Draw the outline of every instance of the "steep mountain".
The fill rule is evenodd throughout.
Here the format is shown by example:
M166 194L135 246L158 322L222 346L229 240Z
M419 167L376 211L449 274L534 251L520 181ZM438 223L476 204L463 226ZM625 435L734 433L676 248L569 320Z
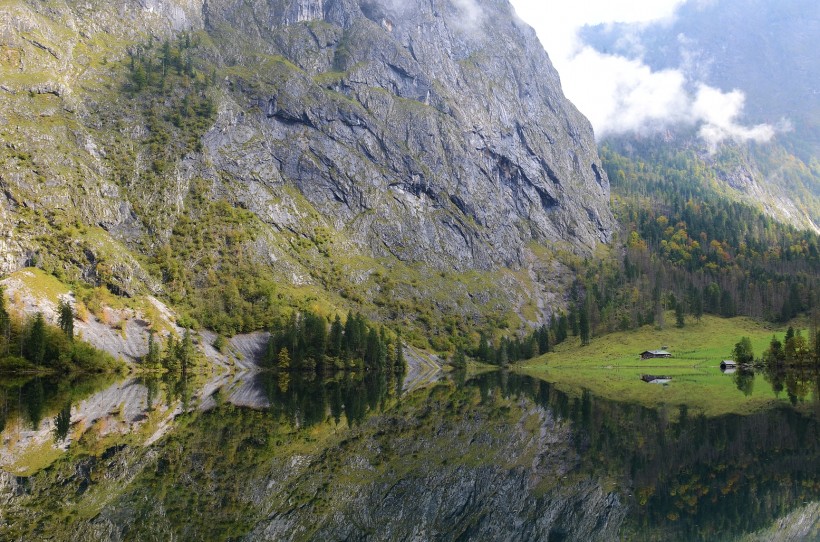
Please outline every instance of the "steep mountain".
M508 322L543 320L562 299L554 285L567 280L565 263L610 240L609 184L598 157L589 123L562 94L559 78L533 31L517 18L507 1L435 0L429 3L362 0L273 0L236 3L225 0L125 0L105 2L0 2L0 169L3 273L34 264L69 282L99 285L129 297L150 292L166 297L200 323L227 334L267 326L279 306L324 301L335 307L359 306L393 320L421 318L421 324L435 331L441 314L483 320L492 315Z
M691 83L702 82L726 92L741 90L745 97L744 115L740 121L749 124L768 123L779 128L774 140L765 144L728 144L729 150L722 156L709 155L709 149L683 130L659 137L673 140L672 144L678 148L698 148L705 162L720 172L729 196L759 205L771 216L800 228L820 231L820 102L816 73L820 67L816 53L820 45L820 8L812 0L798 0L786 3L769 0L727 0L719 2L685 2L677 11L673 20L651 25L619 24L589 27L581 31L584 41L600 51L640 59L654 70L679 69Z

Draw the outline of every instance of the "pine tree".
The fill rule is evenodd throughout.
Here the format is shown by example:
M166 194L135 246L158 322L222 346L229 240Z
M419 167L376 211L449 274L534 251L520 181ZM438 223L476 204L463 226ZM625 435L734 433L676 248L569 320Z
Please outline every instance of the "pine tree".
M490 348L488 343L488 339L485 333L481 331L479 339L479 345L478 347L477 356L482 362L486 363L490 363Z
M320 366L323 364L327 343L327 327L325 319L309 311L303 314L301 329L301 333L305 347L304 346L305 357L312 360Z
M154 367L159 365L161 361L160 357L160 348L159 344L155 340L155 334L152 330L149 334L148 351L145 358L145 362L147 366Z
M361 313L357 313L355 317L355 323L357 328L358 346L358 357L363 358L364 357L367 345L368 329L367 323L364 317Z
M140 62L132 72L132 81L135 88L138 92L142 90L148 83L148 76L145 69Z
M170 66L172 58L171 53L171 47L170 42L166 39L163 44L162 51L162 61L163 75L167 74L168 67Z
M803 363L809 360L810 357L808 341L802 335L800 330L795 331L790 327L791 334L787 333L787 337L784 346L784 352L786 363Z
M785 361L785 354L782 343L773 334L769 347L763 356L763 359L766 364L770 366L775 366L781 364Z
M781 311L781 321L786 322L793 318L803 310L803 308L799 293L798 285L793 281L790 286L789 294L784 301Z
M703 315L703 303L702 298L699 291L696 290L692 297L690 301L690 309L691 313L699 324Z
M583 304L581 310L579 320L579 331L582 345L588 345L590 342L590 329L588 312L586 304Z
M30 327L26 343L25 354L26 359L37 365L43 365L45 361L46 345L46 337L45 322L42 313L38 312L35 316Z
M736 314L736 309L734 300L729 290L723 290L721 294L721 315L725 317L734 317Z
M498 364L502 367L507 367L509 364L508 346L506 338L502 338L501 343L499 348L498 359Z
M179 345L179 359L181 368L184 374L191 367L193 366L194 362L195 350L193 344L191 333L189 328L186 328L183 335L183 338Z
M73 341L74 337L74 320L75 316L71 305L65 300L61 300L58 307L59 317L59 325L62 330L69 339L69 340Z
M402 372L406 369L405 358L404 359L403 346L400 332L397 337L396 343L395 358L396 370Z
M466 358L464 352L459 348L454 355L452 359L451 364L455 369L462 369L466 368Z
M720 287L714 282L709 284L706 290L706 302L705 311L712 314L716 314L720 313L720 298L721 294Z
M568 317L562 313L558 319L557 331L556 336L556 342L562 342L567 339L568 333Z
M570 331L573 336L578 336L580 331L578 312L576 305L572 304L570 307L568 318L569 322Z
M355 357L359 346L358 327L352 311L349 311L345 322L344 331L344 351L351 357Z
M682 302L678 302L675 307L676 325L679 328L683 328L685 325L685 316L683 304Z
M527 341L527 359L531 359L537 357L541 354L539 347L537 332L534 332Z
M342 351L343 332L344 332L340 317L337 313L331 326L327 346L327 355L334 358L339 357Z
M380 343L377 331L373 328L371 328L367 337L365 354L364 359L365 368L368 370L376 370L381 368L378 366L380 355Z
M173 335L169 335L166 345L166 350L162 360L163 366L169 371L174 372L179 369L178 349L176 340Z
M784 358L787 363L792 363L795 361L796 353L795 342L796 338L796 334L794 329L791 325L787 331L784 341Z
M541 354L549 352L549 333L548 329L546 325L542 325L538 330L538 340L539 350Z
M794 362L798 364L802 364L811 360L811 353L808 341L798 330L793 340L794 342Z

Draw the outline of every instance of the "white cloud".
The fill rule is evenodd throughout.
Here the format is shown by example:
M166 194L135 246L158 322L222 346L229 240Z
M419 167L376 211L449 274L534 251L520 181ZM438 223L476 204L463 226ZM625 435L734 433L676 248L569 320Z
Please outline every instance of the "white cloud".
M649 67L639 61L616 56L602 54L587 46L573 57L573 61L565 64L563 70L559 69L565 92L591 121L598 135L642 131L664 127L672 123L687 122L685 111L690 101L684 89L685 79L679 71L671 70L652 72Z
M695 99L692 104L692 111L697 118L702 121L699 133L701 137L713 146L726 139L732 139L738 141L752 140L759 142L769 141L776 133L775 127L765 124L748 127L738 124L736 120L741 113L744 105L745 97L743 93L737 90L728 93L724 93L717 89L701 84L698 88Z
M584 25L616 23L631 23L637 26L672 22L676 10L685 0L511 0L518 15L534 27L561 77L565 93L591 121L598 137L610 134L651 131L679 125L699 126L699 135L712 146L725 139L767 141L778 131L770 125L744 126L739 123L744 103L744 94L740 91L723 92L686 76L692 72L681 69L654 71L639 58L643 46L637 34L623 36L631 52L638 53L634 58L604 54L582 43L577 32ZM684 55L686 61L694 64L694 57Z
M482 23L484 15L482 8L476 3L476 0L454 0L455 5L458 7L464 17L461 22L468 28L472 29L478 27Z

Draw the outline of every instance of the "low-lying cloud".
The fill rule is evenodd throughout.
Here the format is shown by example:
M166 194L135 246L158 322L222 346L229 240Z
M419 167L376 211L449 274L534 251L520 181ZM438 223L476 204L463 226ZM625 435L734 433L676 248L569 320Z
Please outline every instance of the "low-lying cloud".
M736 90L726 93L704 84L700 84L691 106L691 115L700 122L699 136L713 146L728 138L737 141L755 141L761 143L771 140L778 131L786 131L791 127L785 121L776 127L769 124L760 124L752 126L744 126L736 120L741 116L746 96L741 91Z
M698 80L698 71L691 69L698 52L684 52L684 66L655 72L641 59L643 48L638 32L623 35L620 47L629 50L633 58L600 52L580 40L579 31L584 25L617 22L633 23L636 30L642 25L669 22L675 11L685 0L654 0L647 2L632 0L608 1L606 10L598 11L576 0L556 0L549 2L538 0L512 0L517 11L537 32L561 76L564 92L590 120L598 137L629 133L649 133L677 126L695 126L701 138L713 147L725 140L766 142L779 131L788 128L785 124L776 127L768 124L748 126L741 123L745 98L741 90L722 91ZM679 36L680 44L685 44L686 36Z
M461 12L462 18L460 22L468 29L476 29L482 24L484 17L484 13L480 5L474 0L454 0L454 3Z
M478 0L451 0L458 13L458 17L453 20L447 22L461 28L464 32L474 32L478 31L485 20L485 13ZM370 0L390 10L390 15L401 18L411 10L419 8L407 0Z

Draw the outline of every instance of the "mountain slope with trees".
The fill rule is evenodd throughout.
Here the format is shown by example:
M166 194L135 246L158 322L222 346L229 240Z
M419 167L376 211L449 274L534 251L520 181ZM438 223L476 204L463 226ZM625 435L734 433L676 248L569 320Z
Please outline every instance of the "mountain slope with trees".
M605 165L613 181L613 205L622 227L624 251L588 270L585 283L591 295L592 320L606 329L623 329L657 321L664 309L679 310L697 318L704 313L726 316L744 315L775 321L788 321L799 313L814 310L818 301L816 295L820 273L820 240L816 234L781 224L754 207L725 198L715 172L693 153L659 145L630 153L612 142L601 147Z
M407 327L407 339L446 350L475 324L516 327L547 322L572 277L567 261L589 254L610 238L614 222L608 205L609 188L589 123L562 94L558 76L532 30L517 19L507 1L487 3L468 21L463 3L446 0L406 4L345 0L283 0L239 5L229 1L147 3L125 0L93 8L73 0L21 2L0 5L0 33L9 37L0 54L0 221L8 235L1 239L0 273L35 265L69 284L103 287L122 297L158 296L182 313L181 327L206 327L226 336L271 327L282 312L305 311L318 304L345 314L350 309Z

